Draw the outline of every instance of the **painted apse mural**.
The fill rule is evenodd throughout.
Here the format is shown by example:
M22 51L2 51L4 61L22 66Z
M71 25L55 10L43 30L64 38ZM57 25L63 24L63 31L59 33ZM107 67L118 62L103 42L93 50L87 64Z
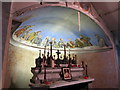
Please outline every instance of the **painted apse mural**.
M111 47L111 45L110 41L99 26L90 18L84 14L82 13L79 14L80 20L80 21L78 19L78 11L73 9L61 7L50 7L50 6L48 7L40 8L25 14L16 18L24 21L23 22L16 30L13 34L12 36L14 40L15 40L26 45L43 48L46 46L47 47L49 47L49 42L52 42L53 46L53 48L63 48L64 44L69 48L75 49L75 48L79 49L84 48L91 48L93 49L98 48Z

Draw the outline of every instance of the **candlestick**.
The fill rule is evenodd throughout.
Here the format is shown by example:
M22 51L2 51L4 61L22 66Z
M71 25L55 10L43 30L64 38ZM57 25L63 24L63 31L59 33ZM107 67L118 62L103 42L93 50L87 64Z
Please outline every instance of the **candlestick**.
M87 62L85 66L86 75L84 76L88 77L87 66Z

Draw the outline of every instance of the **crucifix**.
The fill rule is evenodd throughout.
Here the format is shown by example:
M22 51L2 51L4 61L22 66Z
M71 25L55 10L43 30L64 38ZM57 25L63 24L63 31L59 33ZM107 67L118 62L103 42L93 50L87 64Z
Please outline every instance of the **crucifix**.
M59 54L61 54L61 51L60 53L58 49L56 53L57 53L58 60L59 58Z
M58 56L56 64L57 64L59 68L60 64L59 54L61 54L61 51L60 53L58 49L56 53L57 53L57 58Z

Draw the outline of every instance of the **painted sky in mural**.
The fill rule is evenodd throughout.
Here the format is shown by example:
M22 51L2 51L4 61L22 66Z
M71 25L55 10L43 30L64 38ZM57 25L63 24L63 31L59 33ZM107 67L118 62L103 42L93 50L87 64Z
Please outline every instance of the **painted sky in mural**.
M16 30L13 34L13 39L21 42L21 43L33 45L40 47L49 46L49 42L52 42L54 48L63 48L64 44L68 45L67 46L67 47L74 48L79 48L93 46L107 47L111 46L110 41L103 31L102 30L94 21L84 14L82 13L80 13L80 29L79 31L78 18L78 12L79 11L68 8L61 7L57 7L53 6L55 7L45 7L37 9L33 11L29 12L22 16L20 16L16 19L20 19L24 21L23 22Z

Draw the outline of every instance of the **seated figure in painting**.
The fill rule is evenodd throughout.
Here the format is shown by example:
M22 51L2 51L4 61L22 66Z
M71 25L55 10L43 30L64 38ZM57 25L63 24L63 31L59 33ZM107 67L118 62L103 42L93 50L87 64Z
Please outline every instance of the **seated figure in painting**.
M25 40L28 35L29 32L33 30L32 29L28 29L30 30L24 32L20 37L20 39Z
M47 36L42 42L41 45L42 47L49 46L49 43L50 37Z
M22 33L23 35L23 31L24 32L29 28L35 26L33 25L25 25L27 26L22 26L22 28L20 27L18 27L22 29L17 30L14 35L16 35L16 37L19 37Z
M74 48L75 46L74 41L71 40L73 39L69 39L69 41L67 43L67 47Z
M83 43L83 45L84 47L89 46L93 46L91 42L90 43L90 38L83 35L80 35L81 38L80 39Z
M40 35L36 37L34 41L34 44L37 44L37 46L40 46L42 41L41 37L43 36L41 35Z
M98 42L98 46L103 47L108 46L104 39L97 34L94 36L96 37Z
M57 38L52 38L52 45L54 48L58 48L59 47L57 42L56 39Z
M32 43L33 45L34 41L38 35L41 31L36 31L38 32L33 32L29 34L28 35L26 40Z
M63 48L65 43L63 39L61 37L59 43L58 41L58 46L61 48Z
M83 41L82 43L80 39L81 38L77 38L75 41L75 47L80 47L80 48L84 47Z

